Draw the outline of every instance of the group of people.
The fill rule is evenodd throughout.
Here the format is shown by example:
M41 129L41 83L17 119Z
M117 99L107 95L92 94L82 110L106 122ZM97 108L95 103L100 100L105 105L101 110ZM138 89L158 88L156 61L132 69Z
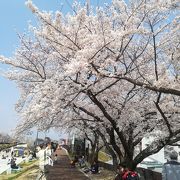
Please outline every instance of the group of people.
M180 162L178 162L178 153L176 151L172 151L169 155L169 160L163 165L162 170L162 180L180 180ZM118 165L118 173L115 178L114 180L139 180L139 177L137 172L133 171L128 168L127 168L126 164L123 163Z
M163 165L162 172L162 180L180 180L180 164L178 161L178 154L176 151L172 151L170 154L170 160L166 163ZM39 166L41 171L45 171L47 165L53 165L53 160L56 161L57 161L57 154L54 154L55 148L53 151L51 143L48 143L45 147L42 143L42 145L40 145L40 149L38 153L37 152L37 156L39 159ZM139 180L139 176L137 172L130 169L128 167L125 163L122 163L118 165L118 173L116 176L114 180L127 180L131 179L135 180ZM78 163L80 167L84 167L82 166L85 165L85 160L84 156L75 156L73 160L71 162L72 167L75 167L76 163ZM90 172L93 174L95 174L99 172L99 166L98 161L94 161L90 168L84 171L85 173ZM13 158L11 162L11 167L13 168L17 168L15 162Z
M89 172L93 174L95 174L99 173L99 165L98 161L94 161L91 165L91 167L90 168L86 168L82 171L85 173L89 173Z
M16 158L14 156L14 152L12 149L11 154L11 155L9 159L8 158L8 163L6 164L9 164L12 170L17 170L21 168L16 164Z
M38 158L39 160L39 166L40 172L45 172L47 171L47 167L48 165L53 166L53 164L57 162L57 154L55 154L55 153L57 146L55 143L49 142L46 144L41 144L40 143L39 148L37 153L34 151L31 158ZM16 158L14 156L14 152L15 151L11 150L11 154L9 159L8 160L7 164L9 164L11 169L13 170L17 170L21 168L17 165L16 160ZM31 154L30 155L31 157Z
M55 154L55 150L57 149L52 147L52 143L50 142L46 144L40 144L39 146L39 150L37 154L36 155L36 156L39 160L39 167L40 171L39 176L42 176L42 174L45 175L48 171L48 166L50 166L48 165L53 166L54 162L58 161L57 160L57 154Z
M135 180L139 180L139 178L138 173L130 169L129 169L125 163L122 163L118 165L117 171L118 171L116 176L114 180L132 180L130 179Z
M18 167L16 163L16 158L12 157L8 160L8 164L10 164L11 169L16 169L14 170L19 169L19 165Z
M53 167L53 161L49 161L53 159L53 153L54 153L51 147L51 143L47 143L49 144L40 144L39 146L39 150L37 154L36 155L39 160L39 163L40 169L45 169L43 168L47 165L52 165Z
M84 156L81 156L77 157L79 156L74 156L74 158L71 162L71 166L74 167L75 167L76 163L78 163L81 168L83 167L84 168L84 172L86 173L91 172L93 174L97 174L99 171L99 166L98 161L94 161L91 166L90 168L86 168L85 165L86 167L85 160Z
M85 165L85 160L84 156L79 156L79 157L75 155L73 160L71 162L71 166L74 167L75 167L76 163L78 163L80 167L84 167Z

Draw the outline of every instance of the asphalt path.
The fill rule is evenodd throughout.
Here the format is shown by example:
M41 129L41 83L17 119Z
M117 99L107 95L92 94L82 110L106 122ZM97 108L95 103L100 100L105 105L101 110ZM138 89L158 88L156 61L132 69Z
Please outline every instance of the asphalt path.
M89 180L89 177L88 177L76 167L72 167L70 164L70 160L66 150L64 149L60 149L55 152L57 155L57 161L54 165L54 166L48 168L47 179L48 180Z

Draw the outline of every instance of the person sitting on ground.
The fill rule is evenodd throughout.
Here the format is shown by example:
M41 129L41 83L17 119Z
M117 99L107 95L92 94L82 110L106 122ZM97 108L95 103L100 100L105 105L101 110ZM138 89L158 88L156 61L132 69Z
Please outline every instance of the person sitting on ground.
M169 156L170 157L170 161L166 162L163 166L162 171L162 180L180 180L180 163L176 160L178 160L178 153L176 151L172 151Z
M75 165L78 161L78 158L75 154L74 160L71 161L71 166L75 167Z
M132 179L134 180L139 180L139 178L137 172L133 171L128 168L127 167L126 163L120 163L117 168L118 173L115 178L114 180L126 180L134 178Z
M78 160L79 162L79 166L81 167L85 166L85 161L84 156L80 156Z
M119 164L117 167L117 174L114 180L122 180L122 176L125 172L125 165L123 164Z
M92 174L97 174L99 171L99 166L98 161L93 161L95 162L91 165L91 169L90 170Z
M17 166L14 158L11 158L10 165L11 163L11 168L14 169L18 169L20 167Z

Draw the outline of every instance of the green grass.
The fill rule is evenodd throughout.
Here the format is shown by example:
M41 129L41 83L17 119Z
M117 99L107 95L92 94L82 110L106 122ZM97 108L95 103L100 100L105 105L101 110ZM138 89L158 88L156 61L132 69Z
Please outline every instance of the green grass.
M14 176L13 177L9 177L8 180L15 180L19 177L21 176L28 171L32 170L33 169L37 168L37 165L33 165L33 166L28 167L25 169L19 172Z
M27 162L26 164L26 162L19 164L22 169L19 171L15 171L11 173L13 174L8 174L7 176L4 172L1 176L0 174L0 179L5 180L15 180L22 175L28 171L29 171L38 167L36 163L37 163L37 160L33 160L35 161Z
M104 162L106 162L112 159L108 154L102 151L99 151L98 156L98 160ZM74 156L74 154L72 153L67 154L69 155L70 160L73 160Z
M28 166L32 164L38 160L31 160L33 161L26 162L22 162L18 165L21 167L23 167L23 168Z

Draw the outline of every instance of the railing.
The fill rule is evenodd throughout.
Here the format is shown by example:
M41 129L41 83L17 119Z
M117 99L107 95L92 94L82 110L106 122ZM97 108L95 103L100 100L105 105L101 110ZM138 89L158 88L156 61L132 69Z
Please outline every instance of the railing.
M158 172L153 171L148 169L141 168L137 168L137 170L135 170L139 173L137 174L140 174L140 180L162 180L162 174ZM115 171L115 169L113 165L102 162L99 162L99 166L109 170Z
M162 174L158 172L153 171L148 169L141 168L137 168L137 172L139 173L141 177L140 180L162 180Z

